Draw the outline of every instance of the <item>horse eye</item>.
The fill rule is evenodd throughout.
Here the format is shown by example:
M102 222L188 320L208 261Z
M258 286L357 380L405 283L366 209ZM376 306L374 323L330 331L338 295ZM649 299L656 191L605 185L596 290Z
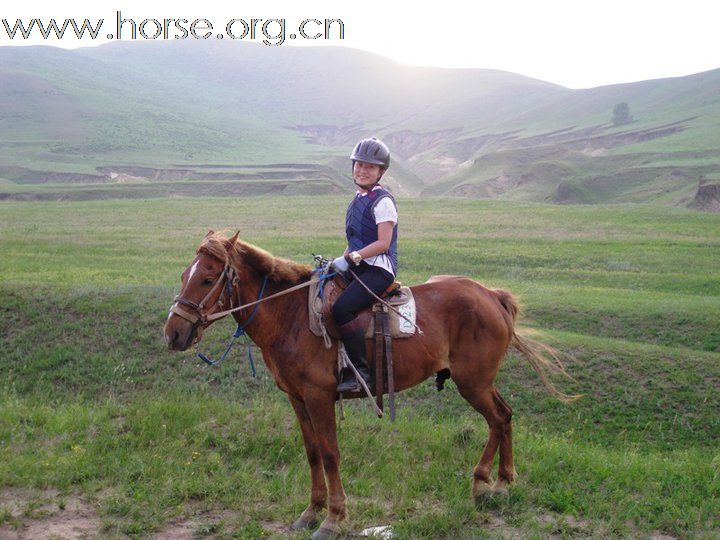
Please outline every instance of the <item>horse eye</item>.
M214 279L210 278L205 278L203 281L203 285L209 285L213 283L214 281Z

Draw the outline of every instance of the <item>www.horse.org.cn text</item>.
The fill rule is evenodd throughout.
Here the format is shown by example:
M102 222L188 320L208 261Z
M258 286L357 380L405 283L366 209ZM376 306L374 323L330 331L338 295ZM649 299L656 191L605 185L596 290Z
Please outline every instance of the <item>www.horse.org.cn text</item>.
M191 20L183 18L148 18L138 21L133 18L123 18L122 13L117 11L113 26L105 25L106 19L97 19L94 24L88 18L79 23L73 18L60 21L53 18L43 20L38 18L10 20L3 18L0 39L4 33L10 40L40 38L47 40L78 39L103 40L153 40L192 39L205 40L213 38L239 40L261 40L265 45L280 46L288 40L327 40L344 39L345 31L344 21L336 18L307 18L296 24L290 23L285 18L251 19L234 18L220 25L215 25L208 19L202 18ZM107 34L102 33L103 27L112 29Z

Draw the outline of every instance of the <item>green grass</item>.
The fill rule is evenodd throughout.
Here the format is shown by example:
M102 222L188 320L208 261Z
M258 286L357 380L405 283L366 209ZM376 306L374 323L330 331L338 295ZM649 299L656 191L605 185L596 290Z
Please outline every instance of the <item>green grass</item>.
M659 532L679 537L712 538L720 534L720 335L716 325L720 317L720 217L677 209L628 205L587 207L442 199L401 199L401 280L414 285L437 273L461 273L520 294L525 314L524 325L534 336L570 354L567 367L576 381L556 380L565 391L585 393L581 401L567 407L547 395L526 361L510 353L496 384L514 410L515 457L520 479L508 499L474 507L469 494L470 475L488 432L484 421L462 400L451 383L439 394L429 381L398 396L399 418L395 425L375 419L365 403L348 403L340 429L343 479L349 498L348 531L390 523L401 538L482 538L515 534L522 537L646 537ZM0 374L0 534L36 518L49 489L58 490L58 501L77 495L91 502L102 520L102 535L147 536L179 520L195 519L195 534L232 538L282 537L279 526L291 522L307 504L310 479L292 409L261 364L257 380L250 378L246 355L238 349L221 368L207 368L189 354L170 354L163 348L161 328L181 273L207 229L239 228L244 238L282 256L309 263L312 252L330 256L343 250L341 231L345 197L257 198L0 204L0 330L4 353ZM223 321L205 337L204 350L220 351L233 327ZM26 516L3 504L3 489L27 489Z

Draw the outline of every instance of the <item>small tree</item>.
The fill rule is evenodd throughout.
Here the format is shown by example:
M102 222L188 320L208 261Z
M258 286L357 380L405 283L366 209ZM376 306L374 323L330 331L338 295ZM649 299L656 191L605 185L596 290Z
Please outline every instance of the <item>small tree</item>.
M614 126L618 126L632 122L634 118L630 114L630 110L628 104L623 102L616 105L613 110L613 114L612 121Z

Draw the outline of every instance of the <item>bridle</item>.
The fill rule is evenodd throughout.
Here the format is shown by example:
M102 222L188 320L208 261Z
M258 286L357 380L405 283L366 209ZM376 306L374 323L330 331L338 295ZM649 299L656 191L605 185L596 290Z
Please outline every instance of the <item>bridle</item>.
M212 314L224 307L224 302L223 298L227 296L231 309L234 307L233 302L233 293L239 281L238 275L234 268L228 263L226 263L221 274L205 297L198 304L178 294L174 299L174 304L170 307L170 312L175 314L191 323L194 326L199 324L203 328L207 327L212 321L207 318ZM206 309L206 304L214 295L219 287L225 287L220 294L217 301L211 305L209 309ZM190 313L180 307L181 304L195 311L197 314Z
M175 298L169 312L175 314L191 323L194 329L199 326L203 330L215 320L223 317L228 314L245 308L254 305L253 311L244 323L239 324L230 342L222 356L219 360L213 361L201 352L197 351L197 356L209 365L216 366L224 361L237 338L245 335L245 329L252 321L257 313L258 306L262 299L268 280L268 275L264 277L257 301L241 306L234 307L234 293L236 293L239 282L239 277L237 272L227 261L222 272L211 289L198 304L178 294ZM220 287L224 287L220 293L217 301L207 310L206 305ZM255 376L255 368L252 356L252 348L247 348L253 377ZM218 312L217 310L224 307L224 295L229 299L229 309ZM179 307L179 304L190 308L198 314L190 313ZM197 344L201 338L201 333L197 332L192 344Z
M285 295L297 290L308 287L320 280L324 280L334 276L334 272L327 273L323 272L318 273L322 267L318 267L309 280L267 296L263 296L270 276L265 274L256 300L242 305L234 306L233 293L237 293L237 287L239 283L239 277L236 270L227 261L222 272L211 289L199 303L195 303L179 294L175 297L174 302L169 311L192 324L194 328L206 328L213 322L235 312L254 306L252 312L244 322L239 324L231 342L222 357L219 361L212 361L198 351L198 357L210 365L216 365L225 359L235 339L245 334L245 329L254 319L260 303ZM220 287L224 287L215 303L206 310L206 304ZM217 311L224 306L223 296L227 296L230 305L229 309ZM201 338L201 333L197 332L192 344L197 344ZM189 308L198 314L190 313L179 306L182 305ZM250 358L252 368L252 357ZM321 256L320 260L324 261Z

